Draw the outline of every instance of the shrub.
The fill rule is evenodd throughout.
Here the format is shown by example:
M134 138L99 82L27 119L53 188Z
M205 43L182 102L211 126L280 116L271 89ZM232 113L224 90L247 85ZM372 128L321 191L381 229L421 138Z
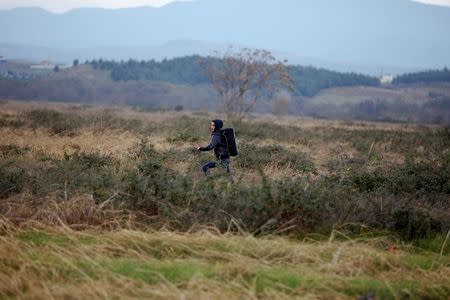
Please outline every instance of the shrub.
M25 185L27 178L26 172L23 168L14 166L10 163L8 164L4 164L0 166L0 198L6 198L15 193L20 193L23 189Z
M6 116L0 115L0 128L2 127L19 128L23 126L24 126L24 122L21 120L13 118Z
M441 231L441 224L438 220L434 220L427 212L413 207L402 207L404 208L399 208L392 211L391 216L392 221L391 228L400 234L404 239L410 240L423 239L421 238L431 237L435 233Z
M251 169L255 170L261 167L269 165L273 165L280 168L291 168L297 172L308 173L317 173L313 162L309 159L308 159L304 153L297 151L290 151L283 147L275 144L266 146L257 146L253 144L243 143L238 146L242 155L237 157L236 164L240 167L246 169Z
M406 160L404 164L388 171L380 168L370 171L365 170L351 169L347 179L349 184L360 192L369 192L382 190L388 193L396 194L412 194L418 196L433 194L450 194L450 165L444 161L421 162L415 163L410 160Z
M166 171L161 159L160 155L155 149L153 145L146 139L141 139L135 150L131 154L132 159L136 162L134 169L125 175L125 190L126 196L124 199L129 202L129 207L135 209L143 209L152 214L158 214L158 208L155 202L157 194L164 190L165 186L164 180L167 179L163 176Z
M97 152L92 153L76 152L71 154L65 153L63 159L45 158L45 167L43 165L34 170L30 175L29 182L29 188L34 194L43 195L50 193L57 192L62 197L66 198L79 193L88 193L93 195L96 201L102 201L111 197L115 192L120 181L117 173L118 163L108 156L104 156Z
M390 178L378 171L372 173L370 172L365 172L357 173L353 169L348 178L349 181L350 179L351 185L355 188L360 192L369 192L376 191L385 187L388 182L389 182Z
M196 134L192 132L183 131L185 132L180 132L176 133L173 137L169 137L168 136L167 141L171 143L182 142L196 142L200 141L200 137Z
M141 120L135 119L124 119L120 118L110 127L113 129L119 129L128 131L133 132L140 132L142 131L143 123Z
M23 147L13 144L7 144L5 145L0 145L0 152L3 158L4 157L9 157L13 156L22 155L31 151L31 148L27 146Z
M236 136L241 136L247 138L251 140L260 139L272 139L278 141L295 141L305 134L298 127L290 126L282 126L270 123L254 123L242 122L237 124L236 125Z
M407 193L413 193L419 195L438 193L450 195L450 164L443 162L441 163L436 161L432 162L421 162L417 163L407 160L403 166L398 169L396 176L392 176L390 179L390 189L393 193L397 194L402 192Z
M50 133L55 134L63 135L67 135L71 136L76 134L78 129L82 127L86 126L86 124L83 119L83 118L73 114L67 114L52 110L46 109L42 109L40 110L33 110L24 114L23 118L29 122L32 128L38 128L40 127L48 129Z

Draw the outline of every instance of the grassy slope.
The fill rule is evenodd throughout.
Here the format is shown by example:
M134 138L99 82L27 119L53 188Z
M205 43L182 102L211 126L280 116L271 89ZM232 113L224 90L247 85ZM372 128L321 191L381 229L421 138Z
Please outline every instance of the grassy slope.
M346 87L325 89L315 96L307 99L307 103L322 104L354 104L369 100L385 100L389 102L398 101L404 101L410 103L422 104L431 99L430 95L436 94L441 95L446 97L450 97L450 83L433 83L431 84L415 84L395 86L367 87L360 86L356 87Z
M151 232L120 230L113 232L75 232L65 228L21 229L4 222L1 227L0 244L0 298L31 298L35 299L62 298L135 298L180 299L274 298L306 297L312 299L352 299L374 293L378 299L397 299L408 296L412 299L444 299L450 296L450 257L433 253L417 252L410 248L405 247L389 251L384 248L393 242L380 238L354 240L342 238L338 241L331 238L327 241L293 241L283 238L268 237L259 239L245 235L220 235L211 230L203 229L194 234L179 234L165 231Z

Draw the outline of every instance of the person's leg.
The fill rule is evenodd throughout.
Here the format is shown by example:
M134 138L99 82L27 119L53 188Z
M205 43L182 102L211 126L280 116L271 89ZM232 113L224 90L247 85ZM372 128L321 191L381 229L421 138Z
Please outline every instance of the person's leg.
M232 182L233 184L234 180L233 177L231 173L230 164L230 160L229 158L227 159L221 160L220 163L222 167L226 172L231 183Z
M224 159L220 161L220 163L223 169L229 174L230 174L230 159L228 158L226 159Z
M216 166L215 162L211 161L209 162L208 162L202 166L202 170L204 173L206 177L208 174L208 170L216 167Z

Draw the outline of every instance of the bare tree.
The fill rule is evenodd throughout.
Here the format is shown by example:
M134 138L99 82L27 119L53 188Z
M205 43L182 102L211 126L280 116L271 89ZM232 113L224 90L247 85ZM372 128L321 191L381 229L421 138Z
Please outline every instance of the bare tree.
M219 95L221 99L221 106L228 119L240 121L253 109L258 100L263 96L268 96L283 87L290 89L292 88L292 80L285 66L286 61L282 62L276 60L274 56L269 51L258 49L250 49L246 48L236 51L230 47L225 53L221 54L216 51L215 55L202 60L201 62L204 72L209 79L214 89Z

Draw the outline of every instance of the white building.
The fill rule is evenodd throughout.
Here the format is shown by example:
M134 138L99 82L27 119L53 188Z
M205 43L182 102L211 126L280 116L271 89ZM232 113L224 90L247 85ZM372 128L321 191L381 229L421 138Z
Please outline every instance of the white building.
M386 75L382 75L379 77L380 79L381 84L391 84L393 82L394 76L395 75L388 74Z
M31 65L30 68L33 69L51 70L54 69L55 65L49 61L41 61L39 64L35 65Z

